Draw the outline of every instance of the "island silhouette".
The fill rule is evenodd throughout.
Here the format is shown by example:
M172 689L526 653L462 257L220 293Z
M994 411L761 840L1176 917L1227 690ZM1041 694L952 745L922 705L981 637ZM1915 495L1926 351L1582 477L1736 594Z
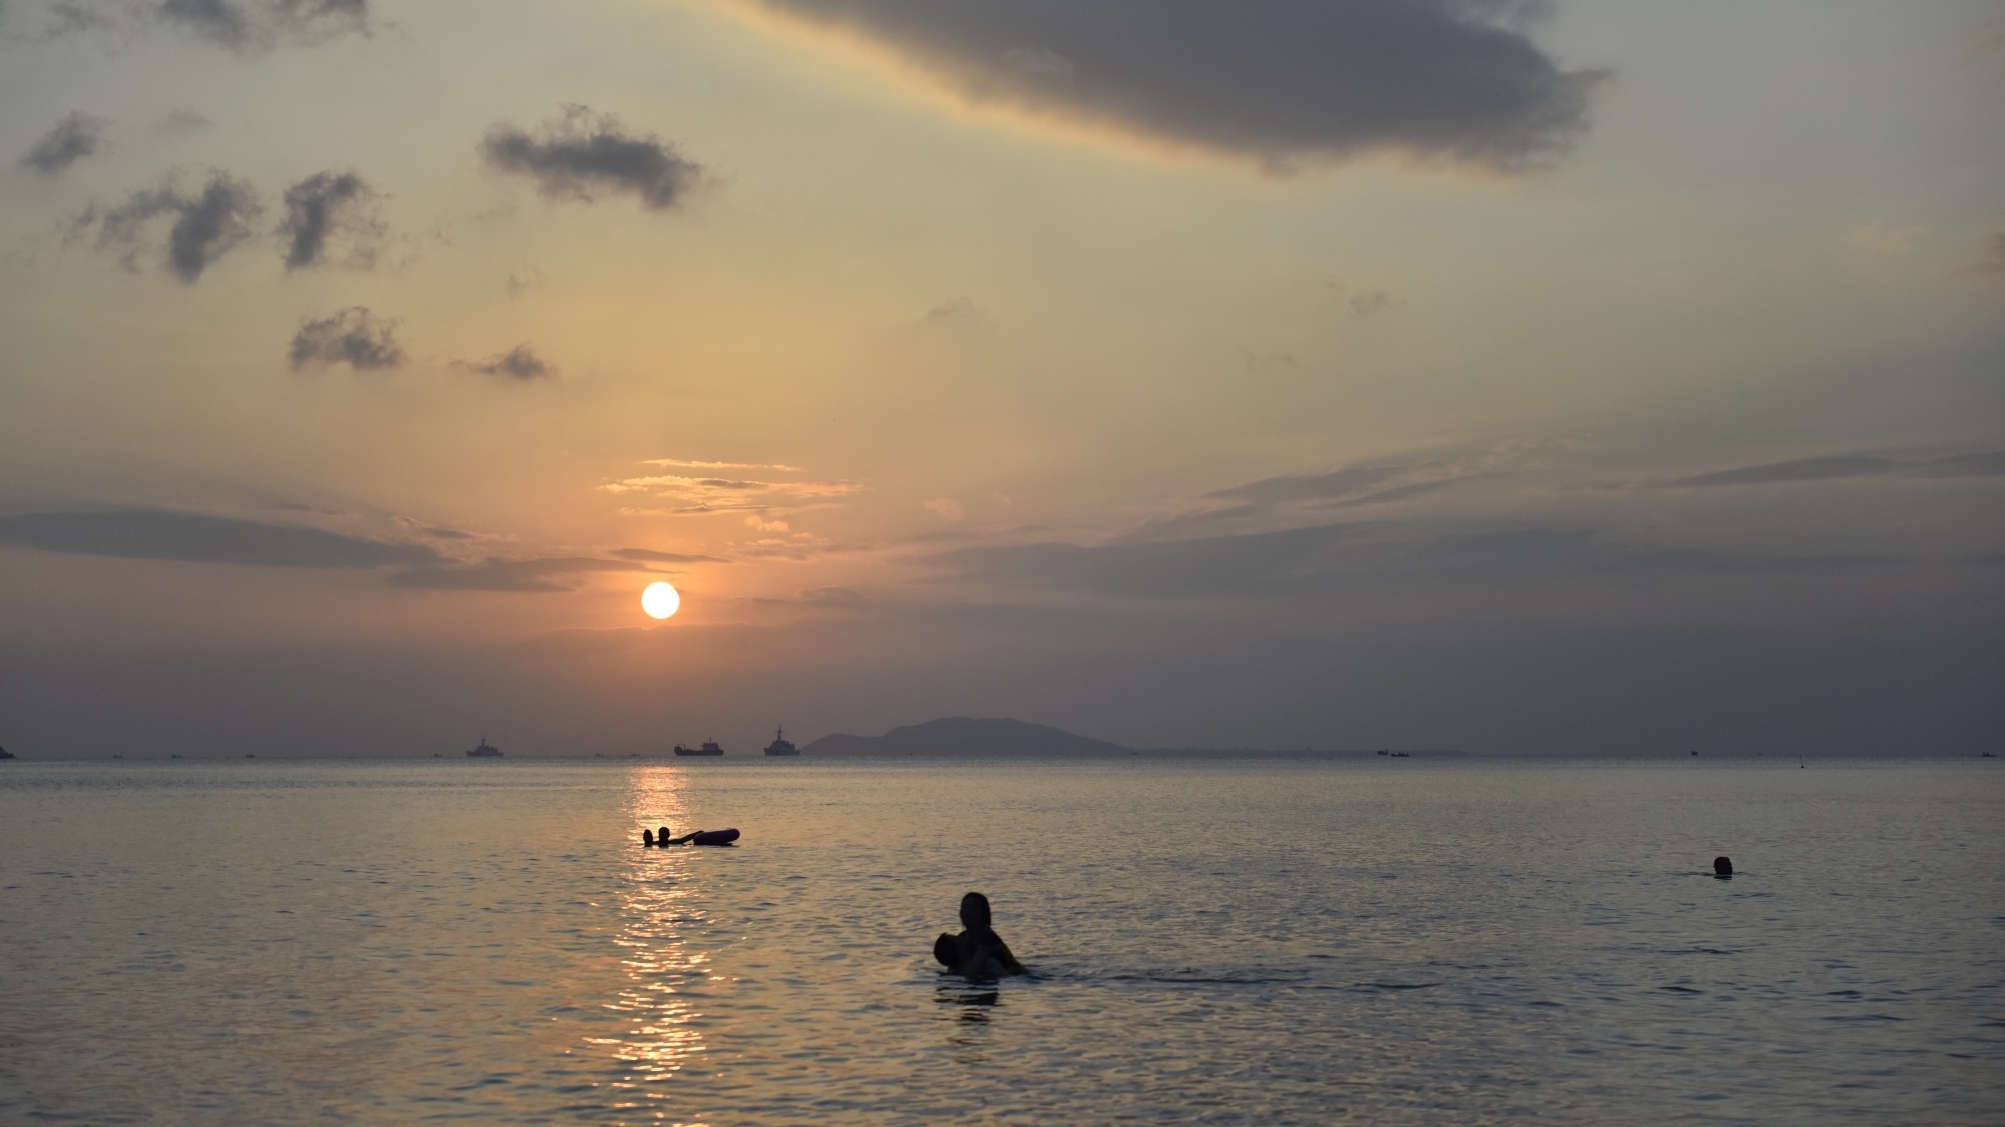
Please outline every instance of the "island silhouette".
M1014 757L1037 758L1132 756L1146 753L1208 755L1234 752L1256 754L1298 754L1311 749L1199 748L1139 749L1100 739L1077 735L1055 727L1007 718L948 717L894 728L879 737L833 732L800 747L802 756L915 757ZM1459 756L1464 753L1447 749L1407 752L1376 752L1401 756ZM1315 755L1373 755L1371 751L1322 750Z

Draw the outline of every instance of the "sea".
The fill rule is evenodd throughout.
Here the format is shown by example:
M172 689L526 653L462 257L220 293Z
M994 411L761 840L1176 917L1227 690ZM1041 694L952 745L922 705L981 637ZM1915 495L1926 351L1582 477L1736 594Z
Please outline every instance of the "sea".
M569 760L12 762L0 764L0 1123L217 1125L429 1124L1538 1124L1995 1125L2005 1107L2005 773L1995 760L1558 761L1369 756L1141 756L1101 760ZM991 898L997 929L1033 974L984 984L942 974L929 951L971 889ZM642 828L741 830L733 847L643 849ZM1731 880L1711 875L1715 855L1732 857Z

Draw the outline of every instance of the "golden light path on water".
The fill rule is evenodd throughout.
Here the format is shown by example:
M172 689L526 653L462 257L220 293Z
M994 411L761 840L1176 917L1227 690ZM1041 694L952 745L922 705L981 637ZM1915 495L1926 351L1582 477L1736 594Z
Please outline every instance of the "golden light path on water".
M684 938L706 919L690 879L689 854L685 849L636 850L618 886L622 925L616 939L625 982L606 1009L627 1018L627 1030L621 1035L584 1038L588 1044L617 1063L609 1107L640 1114L656 1122L702 1127L701 1122L671 1120L669 1082L706 1050L697 1022L703 1017L690 988L707 980L710 953L692 948ZM672 768L642 768L631 773L627 807L635 828L679 825L686 813L681 772Z

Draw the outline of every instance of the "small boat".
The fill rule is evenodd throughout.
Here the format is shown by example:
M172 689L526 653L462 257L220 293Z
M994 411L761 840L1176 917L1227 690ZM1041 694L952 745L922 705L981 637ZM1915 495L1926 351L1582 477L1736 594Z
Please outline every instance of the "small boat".
M772 743L765 747L764 752L765 756L799 756L800 752L797 746L790 741L785 740L783 735L784 731L783 726L776 730L776 738Z
M724 752L720 745L713 740L706 740L696 749L687 748L680 744L674 746L673 753L678 756L722 756Z
M488 744L483 736L475 749L468 750L465 754L469 757L502 757L502 753L499 749Z

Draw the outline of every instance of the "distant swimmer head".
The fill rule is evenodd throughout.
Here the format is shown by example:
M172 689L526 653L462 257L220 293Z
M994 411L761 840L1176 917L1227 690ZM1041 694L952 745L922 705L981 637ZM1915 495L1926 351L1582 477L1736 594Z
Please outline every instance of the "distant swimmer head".
M983 894L976 892L968 892L960 901L959 916L965 928L989 928L991 924L991 910L989 902Z
M644 847L652 847L655 843L654 835L652 830L643 828L643 841Z
M1733 865L1727 856L1718 856L1713 863L1715 877L1730 877L1734 875Z

